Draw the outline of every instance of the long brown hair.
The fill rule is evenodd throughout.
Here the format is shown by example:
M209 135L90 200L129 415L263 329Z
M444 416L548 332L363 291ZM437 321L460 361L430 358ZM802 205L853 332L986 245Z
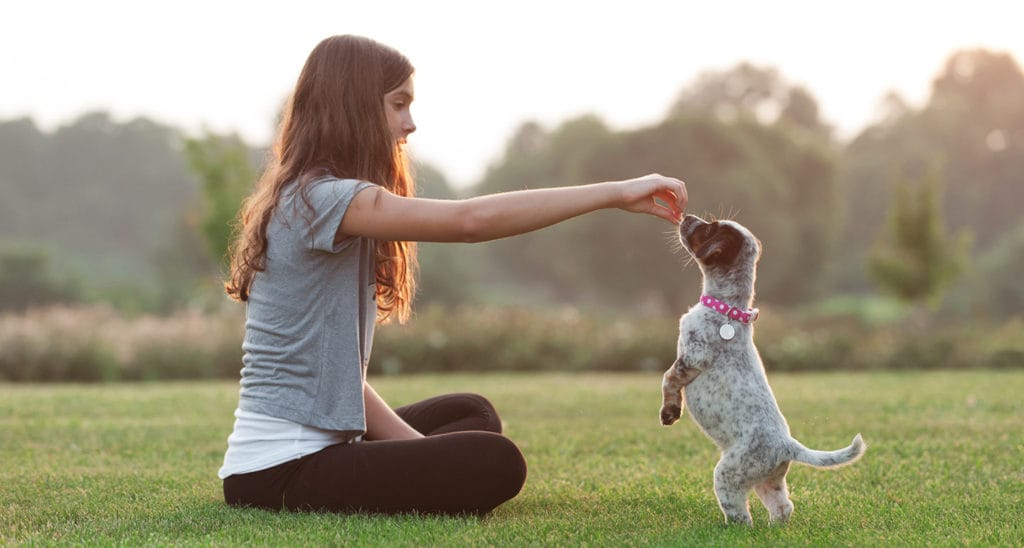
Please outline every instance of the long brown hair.
M406 57L392 48L363 37L344 35L325 38L311 52L301 72L292 95L286 104L267 167L252 193L242 204L232 247L230 278L225 284L226 293L236 300L247 301L256 272L266 269L267 228L285 187L294 182L304 202L309 205L306 191L312 182L325 175L370 181L400 196L414 196L414 182L405 153L390 132L384 108L384 95L404 83L413 73L413 67ZM403 323L408 317L415 290L416 253L414 242L378 241L376 247L377 321L384 322L394 315Z

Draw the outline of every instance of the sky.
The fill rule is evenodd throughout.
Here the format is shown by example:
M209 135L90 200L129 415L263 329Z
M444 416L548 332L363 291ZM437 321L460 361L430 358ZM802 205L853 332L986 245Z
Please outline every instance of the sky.
M414 115L419 130L409 139L413 156L440 169L456 187L473 184L500 158L507 140L522 123L534 120L549 128L583 114L596 114L614 129L629 130L661 121L676 96L703 72L726 70L743 61L777 69L785 81L806 87L818 101L823 119L843 138L853 136L875 118L880 98L895 90L912 105L921 106L949 54L959 49L982 47L1024 59L1024 4L1016 0L930 1L680 1L518 0L511 2L436 0L289 1L181 0L173 2L12 0L5 2L0 43L0 120L30 116L43 130L52 130L91 110L105 110L120 122L144 116L192 134L237 132L250 144L264 146L272 139L273 122L312 47L332 34L362 34L399 49L416 65Z

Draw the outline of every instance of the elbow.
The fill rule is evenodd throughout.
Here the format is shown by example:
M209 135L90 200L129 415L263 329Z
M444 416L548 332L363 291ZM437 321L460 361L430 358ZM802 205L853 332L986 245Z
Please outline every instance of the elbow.
M459 212L458 223L458 234L457 241L464 243L479 243L492 239L488 236L487 229L490 224L486 215L479 208L465 207Z
M462 219L460 230L460 241L463 243L479 243L489 240L485 233L486 223L478 214L470 213Z

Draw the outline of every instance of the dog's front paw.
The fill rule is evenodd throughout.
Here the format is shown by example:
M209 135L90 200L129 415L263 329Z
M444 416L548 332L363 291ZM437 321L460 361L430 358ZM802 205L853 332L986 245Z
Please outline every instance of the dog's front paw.
M669 426L675 423L680 418L682 410L680 406L674 405L667 405L662 407L660 414L662 425Z

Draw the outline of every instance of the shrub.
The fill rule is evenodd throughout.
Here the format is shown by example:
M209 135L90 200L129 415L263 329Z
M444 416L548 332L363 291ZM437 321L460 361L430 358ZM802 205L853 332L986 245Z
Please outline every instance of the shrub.
M184 311L168 317L147 316L127 317L107 306L84 307L56 307L29 310L24 313L0 316L0 379L12 381L95 381L202 378L237 376L241 361L242 324L236 310L206 315L196 311Z
M109 309L56 307L43 310L30 310L24 314L0 316L0 379L16 381L88 380L101 380L116 377L116 357L110 346L100 339L94 327L114 317Z
M464 307L453 309L432 307L420 313L406 326L386 326L379 329L373 352L373 360L384 373L431 371L466 371L511 370L515 371L650 370L667 367L675 358L676 325L674 320L657 317L613 317L584 315L574 308L563 308L551 311L489 307Z
M434 307L422 309L407 326L379 326L370 365L373 374L484 371L650 371L657 375L676 358L677 318L582 312L573 308L546 310L500 307ZM0 317L0 381L96 381L220 378L237 379L241 367L242 307L232 306L206 314L191 309L168 316L127 316L106 306L45 308ZM957 324L939 325L923 330L905 321L883 324L849 316L799 315L773 309L762 312L754 335L768 371L903 369L1024 368L1024 323L1019 319L997 325L979 325L969 328Z

